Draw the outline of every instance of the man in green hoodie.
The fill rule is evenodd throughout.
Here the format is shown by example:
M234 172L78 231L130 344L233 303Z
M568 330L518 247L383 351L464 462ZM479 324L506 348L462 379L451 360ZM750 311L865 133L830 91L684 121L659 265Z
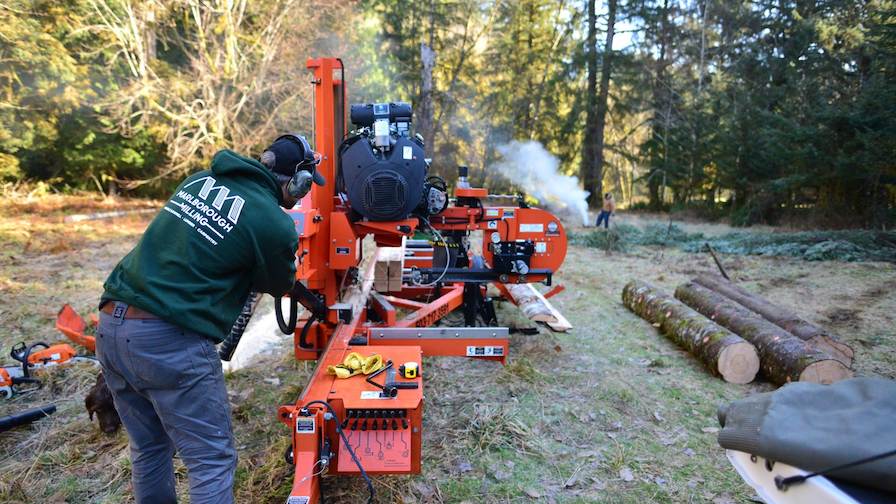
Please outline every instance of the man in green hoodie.
M229 404L220 361L215 347L229 332L251 290L279 296L291 289L296 278L295 256L298 238L294 221L279 207L292 208L310 189L312 181L323 186L324 180L315 169L320 158L302 137L290 134L278 138L262 155L260 162L223 149L214 156L210 169L186 177L149 226L137 246L121 260L105 282L97 338L97 355L130 441L133 490L137 503L167 504L177 502L172 457L176 451L187 467L192 504L233 502L232 487L237 458L232 436Z

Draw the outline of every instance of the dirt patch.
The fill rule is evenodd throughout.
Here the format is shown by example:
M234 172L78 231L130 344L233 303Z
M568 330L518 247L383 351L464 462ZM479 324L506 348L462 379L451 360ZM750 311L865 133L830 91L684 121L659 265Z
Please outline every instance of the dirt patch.
M827 310L823 313L827 318L830 324L840 326L844 326L848 327L857 324L861 311L854 309L835 308Z

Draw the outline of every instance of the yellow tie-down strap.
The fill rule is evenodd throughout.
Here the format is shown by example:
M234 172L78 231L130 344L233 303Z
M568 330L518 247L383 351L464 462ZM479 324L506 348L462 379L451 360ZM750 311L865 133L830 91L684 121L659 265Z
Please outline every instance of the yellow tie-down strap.
M384 364L381 355L375 354L365 357L356 352L351 352L345 358L342 364L327 366L327 373L341 379L349 378L356 375L361 374L368 375L382 368Z

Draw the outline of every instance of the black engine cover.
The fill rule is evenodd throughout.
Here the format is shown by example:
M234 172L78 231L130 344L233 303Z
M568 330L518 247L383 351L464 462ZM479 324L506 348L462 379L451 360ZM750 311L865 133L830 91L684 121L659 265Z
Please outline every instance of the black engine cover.
M408 137L398 137L390 150L384 153L374 149L365 137L348 140L341 151L341 167L344 184L351 208L361 216L372 221L388 221L406 219L420 203L422 199L427 168L424 158L424 150L420 144Z

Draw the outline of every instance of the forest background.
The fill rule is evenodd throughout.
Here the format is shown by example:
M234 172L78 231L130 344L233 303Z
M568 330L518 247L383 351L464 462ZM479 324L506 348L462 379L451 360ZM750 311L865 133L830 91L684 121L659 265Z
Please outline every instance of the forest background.
M578 177L596 207L601 193L613 192L623 207L684 210L742 225L784 222L803 226L891 228L896 221L896 3L890 0L448 0L335 2L324 0L151 0L1 0L0 5L0 180L6 188L66 192L90 190L111 194L162 197L188 172L206 167L213 153L222 147L255 155L280 131L311 132L310 75L304 65L307 57L336 56L344 59L351 102L409 100L415 107L415 126L426 139L434 171L452 180L458 164L469 165L473 181L499 193L519 189L496 169L501 147L512 141L538 141L559 159L560 172Z

